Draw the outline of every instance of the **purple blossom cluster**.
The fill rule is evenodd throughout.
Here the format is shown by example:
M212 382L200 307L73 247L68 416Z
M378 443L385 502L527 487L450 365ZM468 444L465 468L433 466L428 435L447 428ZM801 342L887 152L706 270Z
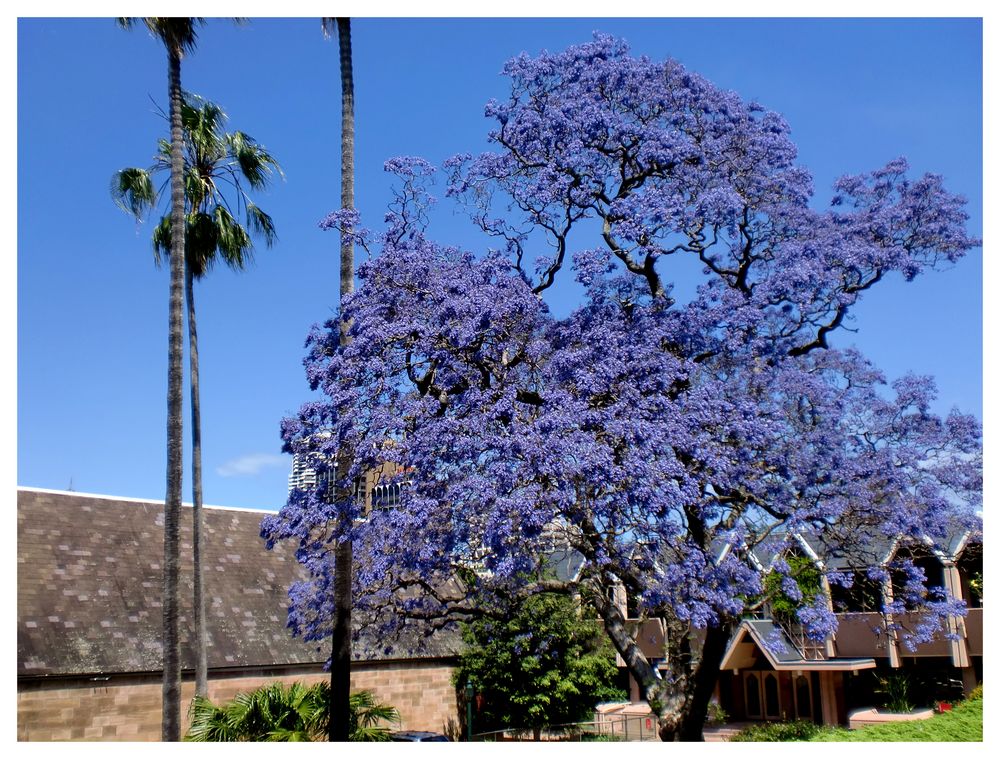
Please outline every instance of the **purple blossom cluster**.
M562 589L587 592L637 679L653 687L650 664L630 650L611 595L618 585L639 600L642 612L711 631L726 631L762 592L763 571L747 558L755 546L799 530L821 535L830 551L852 551L898 535L944 538L957 522L972 523L981 505L981 429L975 418L954 411L943 420L928 410L935 391L931 379L909 376L891 384L858 352L830 349L827 341L865 291L893 272L910 279L980 244L965 233L964 200L948 193L937 175L908 180L905 160L837 182L833 208L823 213L809 207L813 180L800 165L783 118L714 85L678 64L631 57L624 43L599 35L589 44L508 62L511 97L487 105L495 151L446 161L447 192L482 230L504 241L502 249L478 256L428 239L425 212L433 167L417 158L395 159L386 166L401 179L376 256L358 267L359 287L335 317L309 334L305 364L309 386L323 394L281 424L285 450L307 457L320 476L318 488L293 492L281 513L261 525L268 544L291 539L311 579L291 590L290 626L309 640L329 632L332 541L349 536L355 547L354 597L357 611L387 635L418 619L442 624L472 612L454 587L456 574L474 575L477 598L556 589L543 561L554 535L583 557L583 571ZM361 476L389 461L407 482L399 507L366 514L354 498L336 498ZM554 318L542 296L566 265L586 288L586 299L566 318ZM704 280L689 303L676 303L664 278L671 255L698 258ZM837 623L820 597L798 614L810 637L824 638ZM923 594L919 605L939 621L959 611L954 601ZM325 227L360 229L355 211L339 211L323 221ZM683 693L690 675L678 669L666 681ZM338 324L350 323L350 343L339 346ZM348 535L335 532L343 513L354 519ZM577 243L577 226L598 235ZM336 462L340 449L355 452L351 462Z

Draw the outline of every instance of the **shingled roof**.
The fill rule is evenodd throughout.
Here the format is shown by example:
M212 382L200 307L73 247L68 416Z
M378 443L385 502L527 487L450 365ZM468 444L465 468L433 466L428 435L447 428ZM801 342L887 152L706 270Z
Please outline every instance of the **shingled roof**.
M162 669L161 626L163 503L26 488L18 490L18 677L153 672ZM293 638L287 627L287 588L301 576L292 551L282 545L268 552L259 536L259 523L266 512L207 506L204 511L205 536L204 583L208 620L208 667L268 667L325 662L327 648ZM191 547L191 509L182 509L180 588L181 667L194 668L193 655L187 642L193 638ZM460 644L457 633L445 631L413 644L396 643L393 659L453 655ZM378 647L362 639L353 650L355 660L381 659Z

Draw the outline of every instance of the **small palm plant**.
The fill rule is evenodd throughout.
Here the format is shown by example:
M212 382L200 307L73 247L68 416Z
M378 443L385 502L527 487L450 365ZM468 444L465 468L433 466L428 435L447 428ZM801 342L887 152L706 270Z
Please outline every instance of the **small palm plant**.
M201 742L265 741L276 742L303 742L325 740L328 728L330 691L328 683L323 682L308 687L300 683L267 685L247 693L240 693L228 704L219 707L204 697L195 697L191 707L191 725L185 740ZM350 696L350 741L388 741L391 733L383 723L399 723L399 715L394 707L377 701L371 691L360 691Z
M380 724L387 721L398 725L399 717L397 710L393 707L376 701L374 695L371 691L360 691L350 695L350 740L361 742L377 742L389 740L389 731ZM329 687L328 683L321 683L322 687L328 692ZM324 710L324 716L328 715L328 711ZM323 735L327 732L324 726Z
M883 695L886 707L889 711L897 713L909 713L914 707L911 701L911 683L909 677L904 673L894 673L886 677L879 677L879 684L876 692Z

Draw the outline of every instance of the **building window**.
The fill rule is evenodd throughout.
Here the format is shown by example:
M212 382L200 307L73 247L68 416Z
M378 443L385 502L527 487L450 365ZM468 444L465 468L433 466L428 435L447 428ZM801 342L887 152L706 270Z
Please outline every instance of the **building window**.
M850 588L845 588L839 584L830 583L831 598L836 613L880 612L883 607L883 589L881 581L869 577L865 570L852 570L853 582Z
M768 673L764 678L764 691L765 717L768 719L778 719L781 715L779 691L777 677L772 673Z
M402 490L404 483L391 483L383 485L373 486L371 495L372 499L372 509L390 509L399 506L401 500Z
M795 678L794 682L796 713L797 719L813 720L811 689L811 682L805 674L801 674Z
M761 705L760 682L757 676L752 673L747 673L744 679L745 692L746 712L747 717L760 719L762 716Z

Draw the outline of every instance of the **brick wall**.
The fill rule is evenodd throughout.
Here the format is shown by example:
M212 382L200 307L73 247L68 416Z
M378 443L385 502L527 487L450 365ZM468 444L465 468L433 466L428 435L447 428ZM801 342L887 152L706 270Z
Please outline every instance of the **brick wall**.
M17 729L18 741L100 740L135 741L158 741L161 734L161 681L153 677L97 683L19 683ZM459 722L455 689L451 683L452 667L447 663L431 661L368 664L357 662L352 666L352 690L373 690L377 699L397 707L401 717L400 729L442 732L455 736ZM326 679L329 675L313 670L309 672L288 672L278 675L261 672L255 675L212 676L209 682L209 698L217 703L230 700L239 692L252 690L259 686L273 681L313 683ZM182 683L182 710L190 702L194 692L193 680ZM185 713L181 730L186 731L187 721Z

